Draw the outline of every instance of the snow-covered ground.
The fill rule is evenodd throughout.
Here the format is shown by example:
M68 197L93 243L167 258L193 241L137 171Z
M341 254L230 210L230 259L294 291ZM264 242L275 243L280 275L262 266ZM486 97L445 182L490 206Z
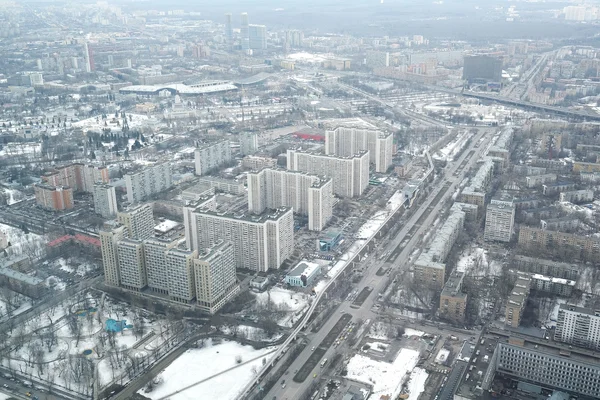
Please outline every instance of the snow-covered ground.
M278 325L288 327L292 327L295 322L299 319L308 304L310 296L304 293L299 293L279 287L274 287L268 291L259 293L257 295L257 303L266 303L269 298L272 302L280 307L280 311L285 311L285 315L277 321Z
M3 294L0 298L0 321L7 319L9 317L18 315L28 310L32 307L32 303L30 298L21 294L11 291L5 288L5 292ZM8 304L6 300L6 296L10 296L10 307ZM9 307L10 309L10 315L8 312Z
M367 336L372 339L377 340L388 340L394 336L393 327L381 321L375 321L371 326Z
M432 158L440 160L452 161L457 154L466 146L468 139L473 135L466 130L460 132L454 139L443 148L434 154Z
M59 258L55 261L60 270L72 274L76 274L83 277L85 276L90 272L94 271L97 267L85 261L81 262L72 259L68 260L64 258Z
M117 121L121 124L123 123L121 116L115 119L114 114L108 114L106 120L103 120L100 116L96 117L92 117L87 119L75 122L71 125L75 128L81 128L84 132L91 131L102 132L103 129L110 129L116 132L121 132L123 126L117 125ZM148 116L144 115L127 113L128 125L130 129L138 128L147 124L151 121Z
M459 259L456 266L457 271L466 273L474 270L473 272L475 276L497 276L501 275L502 269L502 264L495 260L490 260L485 249L477 247L469 247L464 250Z
M429 375L426 370L422 369L423 368L415 367L410 376L410 380L408 384L409 397L408 400L418 400L419 395L424 391L426 381Z
M213 345L212 340L208 339L203 348L197 349L191 349L178 358L160 374L159 379L160 383L149 394L140 389L139 393L152 399L159 399L167 396L172 400L236 400L243 388L263 365L263 359L267 360L271 357L267 354L272 352L274 348L267 348L259 350L234 342L226 341L222 343ZM178 394L173 393L196 383L200 383ZM238 356L241 362L237 361Z
M405 332L404 335L406 335L408 337L422 337L425 333L422 331L415 330L410 328L405 328Z
M234 327L225 326L220 328L220 331L227 335L232 335L236 334L238 338L243 338L254 341L259 342L272 342L277 340L281 338L284 334L279 333L269 337L263 329L251 326L243 325L238 326Z
M24 143L18 142L11 142L3 145L3 147L0 151L0 157L22 155L29 155L33 157L39 156L41 152L41 144L37 143L33 143L25 142Z
M328 276L332 277L346 266L351 259L359 252L363 245L375 235L384 224L388 217L392 214L403 204L404 198L401 191L397 191L391 196L386 205L386 209L378 212L360 227L356 235L357 238L347 251L340 258L328 272Z
M348 373L347 377L364 383L373 385L373 390L369 398L371 400L379 399L382 395L387 395L395 399L400 394L402 385L405 379L405 375L414 369L418 361L419 355L418 351L407 349L402 349L396 358L393 363L377 361L363 355L356 355L351 358L347 366Z
M43 236L32 233L25 234L22 230L5 224L0 224L0 230L4 232L10 245L6 250L7 254L10 256L24 255L36 257L39 257L44 254L47 239Z

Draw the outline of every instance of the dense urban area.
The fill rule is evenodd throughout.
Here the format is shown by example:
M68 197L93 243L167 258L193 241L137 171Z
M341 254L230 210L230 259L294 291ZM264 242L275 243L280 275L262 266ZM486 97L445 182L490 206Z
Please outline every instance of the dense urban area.
M600 3L596 1L418 1L400 0L211 2L110 0L104 1L4 1L0 2L0 399L269 400L461 400L498 398L520 400L588 400L600 398L600 200L594 194L600 186Z

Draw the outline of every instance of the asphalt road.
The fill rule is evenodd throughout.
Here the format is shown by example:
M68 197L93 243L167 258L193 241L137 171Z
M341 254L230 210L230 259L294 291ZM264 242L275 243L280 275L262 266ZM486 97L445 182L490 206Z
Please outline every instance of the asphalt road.
M347 301L343 302L338 309L338 315L345 313L352 315L352 321L372 319L378 315L372 309L373 304L377 297L386 287L388 278L386 274L377 277L377 271L382 267L390 267L401 270L406 270L409 265L407 261L419 242L419 238L430 228L444 206L448 198L452 196L468 171L484 153L496 129L480 129L479 133L473 137L468 148L464 150L458 160L448 164L441 179L427 198L413 214L397 235L386 243L381 251L393 253L406 237L408 233L428 209L429 214L410 238L392 265L385 259L377 261L373 255L367 259L363 277L357 286L360 291L367 286L374 288L361 306L357 308L351 307L352 303ZM298 383L287 379L285 387L279 383L272 388L264 398L270 400L298 399L310 386L316 373L316 379L320 378L321 372L318 363L304 382ZM307 335L310 342L304 351L298 355L288 369L288 376L302 367L311 355L311 349L321 343L339 319L335 316L329 319L317 333ZM441 189L446 191L440 201L431 208L429 207ZM336 349L331 347L324 353L323 358L331 359ZM458 174L454 175L462 164L463 167ZM449 186L440 184L443 182L450 182ZM481 137L486 138L479 144Z
M0 374L0 394L3 393L8 396L17 398L22 399L31 399L31 397L26 396L27 391L33 394L31 395L37 396L39 400L60 400L67 399L67 396L60 396L48 393L44 390L43 392L35 388L28 388L19 382L13 381L4 377L4 374ZM9 388L4 387L6 384Z

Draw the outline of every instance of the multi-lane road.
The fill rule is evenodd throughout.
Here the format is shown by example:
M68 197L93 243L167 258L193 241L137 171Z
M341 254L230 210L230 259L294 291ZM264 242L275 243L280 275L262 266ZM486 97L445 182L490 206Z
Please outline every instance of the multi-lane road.
M285 386L278 382L264 398L270 400L274 398L279 400L286 399L297 399L310 387L315 375L320 376L320 367L317 363L304 382L295 382L293 378L295 373L303 367L313 352L313 347L318 347L332 330L343 314L351 315L350 321L354 322L375 318L377 314L372 308L374 302L387 285L389 277L385 274L378 277L377 273L380 268L393 268L402 272L408 268L409 264L407 260L419 243L420 239L425 232L432 227L435 220L443 209L447 199L451 197L469 170L484 153L493 135L494 129L480 129L479 133L474 136L469 146L456 161L449 163L444 171L444 175L438 179L446 184L437 184L427 198L412 215L394 238L385 239L382 251L391 255L386 259L376 261L374 257L367 259L363 277L357 286L360 292L363 288L368 287L372 289L361 306L357 307L347 301L342 303L335 314L324 324L318 332L308 334L309 344L303 352L297 356L288 369L289 373L285 377ZM325 350L322 359L331 358L336 349L332 347Z

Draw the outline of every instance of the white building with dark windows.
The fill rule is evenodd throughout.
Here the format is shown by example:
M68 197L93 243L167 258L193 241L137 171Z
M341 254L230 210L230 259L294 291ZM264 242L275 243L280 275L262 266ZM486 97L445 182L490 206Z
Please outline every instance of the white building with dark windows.
M110 185L104 184L97 184L93 186L93 193L94 211L98 214L105 218L112 218L117 214L118 210L115 187Z
M140 202L147 199L151 196L166 190L173 186L171 166L168 162L147 167L139 172L125 175L125 180L127 191L127 198L130 203Z
M344 197L358 197L365 191L368 186L369 180L369 151L361 151L354 155L346 157L321 154L297 150L289 149L287 152L287 169L291 171L299 171L311 174L330 177L333 182L333 190L334 194Z
M359 153L357 152L368 150L371 164L375 166L375 171L385 173L392 166L393 146L393 135L374 129L364 129L339 127L334 130L327 131L325 137L326 138L325 149L326 154L347 157Z
M277 210L266 211L260 215L233 214L225 212L210 211L205 208L194 209L184 208L184 219L187 244L189 248L200 251L222 241L232 242L237 267L263 272L269 269L278 269L286 259L292 255L294 247L294 233L293 212L291 208L281 208Z
M600 351L600 311L595 311L576 306L564 304L560 306L557 320L557 324L554 336L555 340L571 344L576 346L589 348Z
M249 211L255 214L260 214L267 209L275 209L281 207L292 207L295 213L308 216L309 230L321 231L332 217L333 200L333 186L330 178L303 173L276 169L264 169L260 171L249 173L247 177L248 189L248 199Z
M223 165L232 162L232 156L230 143L227 139L202 145L195 150L195 173L200 176L204 175L211 171L216 169Z
M194 260L194 273L195 285L198 307L211 314L215 313L236 295L240 289L236 276L236 263L234 247L230 242L220 242L199 254L198 258Z

